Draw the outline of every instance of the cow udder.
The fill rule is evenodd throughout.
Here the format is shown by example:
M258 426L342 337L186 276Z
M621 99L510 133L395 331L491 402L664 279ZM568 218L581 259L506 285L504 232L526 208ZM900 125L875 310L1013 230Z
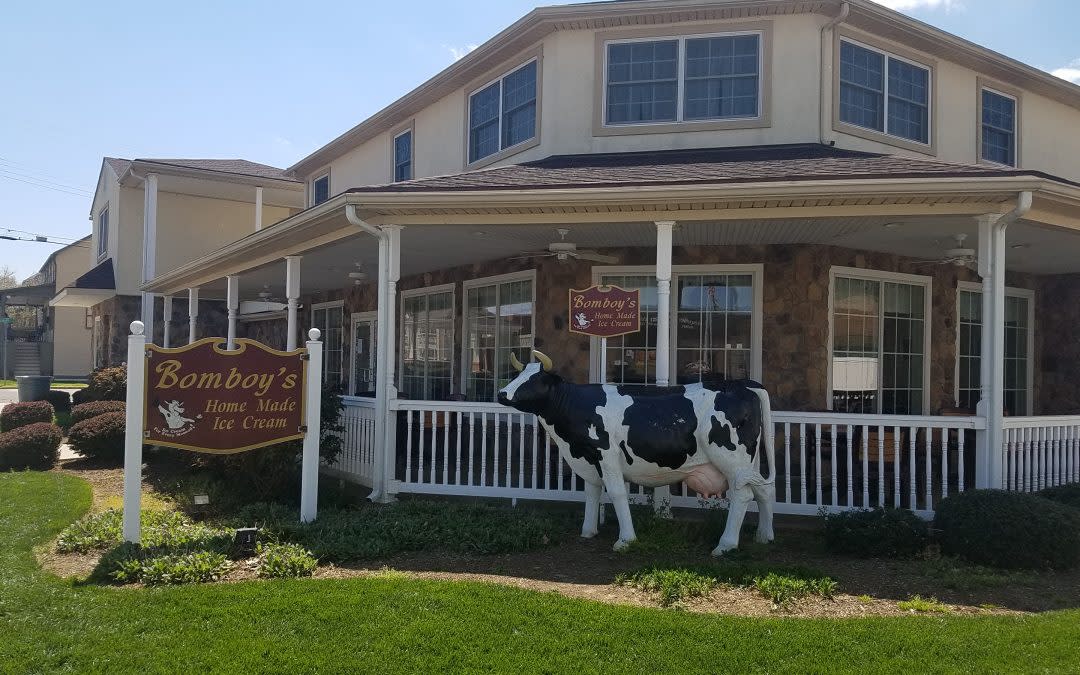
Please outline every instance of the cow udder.
M697 494L706 498L717 497L724 497L728 487L728 482L725 476L711 463L706 463L693 468L685 479L687 486Z

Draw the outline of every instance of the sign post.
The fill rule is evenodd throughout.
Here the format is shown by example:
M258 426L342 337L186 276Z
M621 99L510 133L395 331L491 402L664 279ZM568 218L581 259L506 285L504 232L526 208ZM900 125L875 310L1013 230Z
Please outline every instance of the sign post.
M130 326L127 357L128 371L126 399L125 446L122 531L125 542L139 543L141 528L140 524L143 434L143 401L145 397L145 368L141 367L146 361L145 351L146 341L144 324L140 321L133 321Z
M321 332L313 327L309 332L309 340L306 344L308 357L308 369L305 394L308 402L305 418L305 434L303 444L300 521L304 523L314 521L317 515L318 475L321 411L320 407L322 374L322 344L319 340Z
M638 332L640 328L640 289L628 290L613 286L595 286L582 290L570 289L569 297L570 332L601 338L601 356L599 374L601 383L607 383L607 339Z

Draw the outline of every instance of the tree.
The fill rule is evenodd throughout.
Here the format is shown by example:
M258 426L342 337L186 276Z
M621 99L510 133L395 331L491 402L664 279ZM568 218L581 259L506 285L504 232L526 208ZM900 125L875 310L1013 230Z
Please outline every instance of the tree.
M11 268L5 265L6 266L0 267L0 290L14 287L19 285L17 278Z

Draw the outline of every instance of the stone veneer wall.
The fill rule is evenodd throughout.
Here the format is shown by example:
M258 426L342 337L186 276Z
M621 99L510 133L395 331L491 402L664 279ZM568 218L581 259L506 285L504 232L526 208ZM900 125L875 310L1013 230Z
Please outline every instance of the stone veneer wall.
M140 296L120 295L95 305L92 309L93 316L101 319L100 331L95 343L94 363L99 366L119 365L127 360L127 340L132 322L141 318L141 300ZM227 335L227 314L225 303L221 301L203 300L200 304L200 312L198 322L198 338ZM179 346L187 343L189 319L186 299L174 298L172 318L171 341L173 346ZM164 326L161 320L164 310L163 298L158 297L155 304L155 324L153 328L153 342L158 345L163 343Z
M771 392L776 410L821 410L828 406L829 277L832 266L891 271L932 277L930 412L955 405L955 373L958 281L978 281L978 277L967 268L944 265L919 265L918 261L896 255L818 245L718 246L677 247L673 252L674 265L737 264L764 264L762 382ZM560 373L572 381L585 382L589 379L590 339L568 332L567 289L591 285L593 263L540 259L530 266L536 270L535 346L552 357ZM463 299L462 282L523 270L522 261L502 260L479 263L402 278L399 291L455 283L455 389L460 386L461 323ZM304 297L301 327L310 324L310 303L345 299L345 326L351 313L376 310L376 284L370 283ZM619 265L654 265L656 252L647 248L603 249L620 260ZM1037 326L1034 386L1036 405L1043 408L1040 334L1052 332L1050 326ZM1034 276L1009 273L1007 285L1037 290L1036 308L1041 304L1040 279ZM349 363L349 339L345 339L345 364ZM1080 409L1080 385L1072 395ZM672 302L677 302L677 289L673 289ZM1080 322L1079 306L1073 318ZM1072 348L1080 358L1080 345ZM1053 381L1061 389L1059 377Z
M1036 398L1038 414L1053 415L1080 414L1080 337L1080 274L1043 276L1036 300L1036 344L1042 357L1037 362L1037 373L1041 374L1041 396Z

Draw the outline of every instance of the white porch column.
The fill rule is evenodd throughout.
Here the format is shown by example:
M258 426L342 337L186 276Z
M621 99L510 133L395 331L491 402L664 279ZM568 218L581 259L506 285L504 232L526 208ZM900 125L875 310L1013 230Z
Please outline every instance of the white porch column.
M199 287L188 288L188 314L189 318L188 343L191 344L197 340L197 323L199 308Z
M997 226L1001 216L997 214L988 214L977 219L979 234L979 272L982 279L982 320L980 374L981 397L976 413L986 421L986 430L977 436L976 488L1000 488L1002 484L1002 449L1004 414L1004 311L1005 289L1005 230Z
M385 322L387 331L385 343L386 351L386 357L385 361L388 378L387 386L392 399L396 399L398 390L396 386L396 370L397 360L396 356L397 336L396 320L397 316L396 306L397 284L400 279L400 246L402 226L392 225L382 227L388 236L388 269L386 295L386 303L388 310Z
M227 300L228 320L227 349L232 351L235 347L235 341L236 337L239 299L239 277L230 274L227 278Z
M142 264L142 279L144 283L152 280L156 274L156 246L158 195L158 175L154 173L148 173L144 182L144 210ZM153 343L154 309L154 295L150 293L142 293L141 312L141 321L149 333L148 340Z
M255 200L255 230L258 231L262 229L263 215L263 188L261 186L256 187Z
M394 501L388 485L393 480L396 454L396 413L390 403L396 396L397 392L394 382L395 341L396 331L394 320L395 315L396 285L400 275L400 226L384 226L378 240L379 266L377 310L375 444L378 453L375 461L371 502L386 503Z
M171 331L173 304L173 300L172 296L164 296L163 301L163 341L162 346L166 348L170 348L171 344L170 340L171 336Z
M656 357L656 386L668 386L670 382L669 370L670 360L669 338L670 334L670 288L672 273L672 236L674 221L659 221L655 223L657 230L657 251L656 276L658 285L657 308Z
M286 256L286 287L287 309L287 351L292 351L297 348L298 314L298 309L300 293L300 256Z

